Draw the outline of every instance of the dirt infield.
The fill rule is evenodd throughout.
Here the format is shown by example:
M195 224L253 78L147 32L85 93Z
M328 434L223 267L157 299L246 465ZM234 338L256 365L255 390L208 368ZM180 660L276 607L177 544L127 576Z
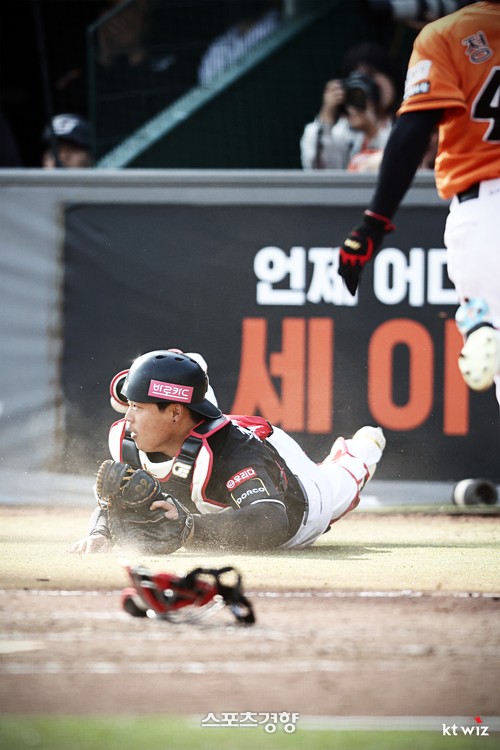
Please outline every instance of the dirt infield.
M64 547L84 530L87 512L0 507L2 576L0 584L0 713L100 714L117 713L193 714L284 711L317 716L500 716L498 681L500 674L500 610L499 517L381 516L351 514L310 550L250 556L208 555L194 558L182 551L169 558L140 560L154 570L186 571L197 565L235 564L243 573L246 591L255 606L257 622L252 628L236 626L228 610L220 611L202 625L182 625L132 618L120 610L119 592L128 583L117 554L77 557L64 554Z

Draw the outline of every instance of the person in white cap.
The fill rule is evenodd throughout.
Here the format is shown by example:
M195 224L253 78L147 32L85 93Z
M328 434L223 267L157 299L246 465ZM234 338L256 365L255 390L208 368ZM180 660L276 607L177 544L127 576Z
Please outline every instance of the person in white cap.
M43 134L44 150L42 157L42 167L46 169L53 169L57 167L68 168L90 168L93 162L91 153L90 128L86 119L77 114L60 114L52 118L50 125L46 126Z

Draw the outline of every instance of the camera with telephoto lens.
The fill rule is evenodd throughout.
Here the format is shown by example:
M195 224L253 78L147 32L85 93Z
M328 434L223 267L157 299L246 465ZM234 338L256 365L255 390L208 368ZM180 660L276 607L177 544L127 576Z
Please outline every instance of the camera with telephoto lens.
M344 100L344 109L349 106L353 107L361 111L365 111L369 100L373 101L377 106L380 98L378 87L374 80L360 73L354 72L341 82L345 91Z

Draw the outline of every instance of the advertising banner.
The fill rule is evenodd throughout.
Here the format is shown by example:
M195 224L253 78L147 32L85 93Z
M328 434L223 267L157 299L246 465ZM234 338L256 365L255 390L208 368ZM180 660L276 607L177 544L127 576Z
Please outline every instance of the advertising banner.
M447 206L404 206L397 214L397 230L387 237L383 250L365 271L357 297L350 297L337 273L338 244L361 216L357 206L238 205L99 203L72 203L65 206L63 387L66 404L66 451L78 452L82 467L91 469L107 456L108 425L120 417L110 408L108 386L113 376L146 351L173 347L202 354L208 363L210 380L224 413L261 414L293 435L315 461L324 458L338 434L348 436L365 423L382 425L389 440L387 449L377 479L454 481L471 476L499 480L499 415L493 392L471 394L462 381L456 361L462 343L453 320L458 300L446 272L446 254L442 239Z

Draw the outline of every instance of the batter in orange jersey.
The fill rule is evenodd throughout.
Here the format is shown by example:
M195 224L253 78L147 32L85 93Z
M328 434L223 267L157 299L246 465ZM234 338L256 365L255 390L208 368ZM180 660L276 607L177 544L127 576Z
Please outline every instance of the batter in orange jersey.
M391 220L411 183L434 130L438 129L439 137L435 169L436 185L441 197L451 200L444 236L447 253L448 273L455 286L461 303L456 315L457 325L465 340L458 363L465 381L473 390L488 390L495 382L497 399L500 406L500 0L470 4L425 26L416 38L407 71L404 100L385 149L374 195L359 225L353 229L340 247L339 272L352 295L356 293L364 266L377 254L387 233L395 229Z
M497 3L479 2L425 26L415 42L407 73L404 100L399 113L421 110L445 109L439 125L439 147L435 166L436 184L441 197L450 198L468 188L471 184L500 176L500 8Z

